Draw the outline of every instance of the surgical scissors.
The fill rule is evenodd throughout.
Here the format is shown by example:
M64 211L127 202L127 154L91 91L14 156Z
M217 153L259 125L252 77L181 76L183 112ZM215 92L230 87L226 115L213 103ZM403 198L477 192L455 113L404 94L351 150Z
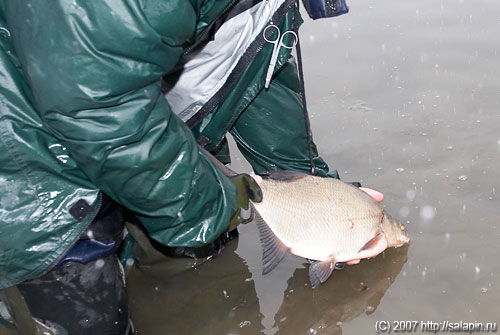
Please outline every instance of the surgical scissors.
M267 72L265 84L265 88L268 88L275 68L280 49L283 47L288 49L292 49L296 44L298 40L298 36L295 32L290 30L285 32L281 34L279 27L275 25L271 24L265 28L263 32L263 36L266 42L274 44L273 51ZM272 40L266 37L266 31L271 28L275 29L277 33L276 39ZM287 34L292 34L293 38L291 45L285 45L284 39ZM270 37L275 33L273 32Z

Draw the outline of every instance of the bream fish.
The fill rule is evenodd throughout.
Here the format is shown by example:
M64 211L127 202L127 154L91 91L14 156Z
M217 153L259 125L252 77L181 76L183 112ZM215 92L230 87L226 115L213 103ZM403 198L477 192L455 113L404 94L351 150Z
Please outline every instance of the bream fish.
M333 271L336 262L348 262L355 263L361 259L374 257L389 247L400 246L410 241L405 227L383 210L379 203L366 193L354 186L336 179L319 177L292 171L271 171L261 185L263 196L262 202L253 204L255 211L255 220L258 226L263 250L263 274L267 274L277 266L287 252L312 260L309 270L309 276L313 289L328 279Z
M252 203L254 218L259 230L261 243L263 248L263 275L267 274L277 266L287 252L306 258L312 262L309 268L309 276L313 289L328 279L332 273L336 262L347 262L354 265L361 259L374 257L389 247L397 247L409 242L408 232L405 227L382 209L381 205L370 196L355 186L333 178L318 177L295 171L269 171L262 175L266 177L260 185L264 199L259 203ZM199 150L228 176L234 176L238 174L225 166L206 150L199 145Z

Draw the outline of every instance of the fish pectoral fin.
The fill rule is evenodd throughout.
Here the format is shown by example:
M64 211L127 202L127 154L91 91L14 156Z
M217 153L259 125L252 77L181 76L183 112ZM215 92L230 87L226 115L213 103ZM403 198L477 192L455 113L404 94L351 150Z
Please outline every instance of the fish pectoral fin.
M311 264L309 268L309 277L311 284L312 288L317 288L320 284L325 282L331 275L334 269L335 261L331 260L329 261L317 261Z
M383 237L383 233L381 232L380 232L376 234L375 237L368 241L358 252L358 253L362 251L371 249L375 248Z
M309 175L302 172L286 170L277 170L275 171L266 171L260 174L262 176L268 176L271 180L289 181L309 176Z
M256 210L255 211L255 217L254 219L257 225L259 232L260 236L260 240L263 248L263 270L262 274L265 275L274 269L278 265L285 255L288 250L288 248L278 239L274 233Z

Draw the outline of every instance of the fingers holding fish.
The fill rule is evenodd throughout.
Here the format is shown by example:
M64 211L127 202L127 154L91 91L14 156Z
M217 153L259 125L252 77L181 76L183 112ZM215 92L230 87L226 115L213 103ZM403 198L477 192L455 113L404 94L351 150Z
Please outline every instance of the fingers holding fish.
M250 176L256 181L259 186L261 186L263 181L263 178L261 176L257 175L252 172L251 174L250 172Z
M361 187L359 189L370 195L372 198L378 202L379 202L383 201L384 197L383 193L377 191L369 188Z

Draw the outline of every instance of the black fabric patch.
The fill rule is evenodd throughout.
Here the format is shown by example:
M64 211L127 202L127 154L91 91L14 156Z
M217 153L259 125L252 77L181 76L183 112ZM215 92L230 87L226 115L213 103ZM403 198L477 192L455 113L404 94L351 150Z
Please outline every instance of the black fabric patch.
M84 200L80 199L70 208L69 212L74 218L80 222L84 220L92 211L92 207Z
M266 176L273 180L286 181L290 181L310 176L310 175L307 174L303 172L286 170L273 170L271 171L267 171L261 174L261 175Z
M197 142L200 146L204 148L205 147L211 143L211 141L208 137L204 136L200 136L197 140Z

